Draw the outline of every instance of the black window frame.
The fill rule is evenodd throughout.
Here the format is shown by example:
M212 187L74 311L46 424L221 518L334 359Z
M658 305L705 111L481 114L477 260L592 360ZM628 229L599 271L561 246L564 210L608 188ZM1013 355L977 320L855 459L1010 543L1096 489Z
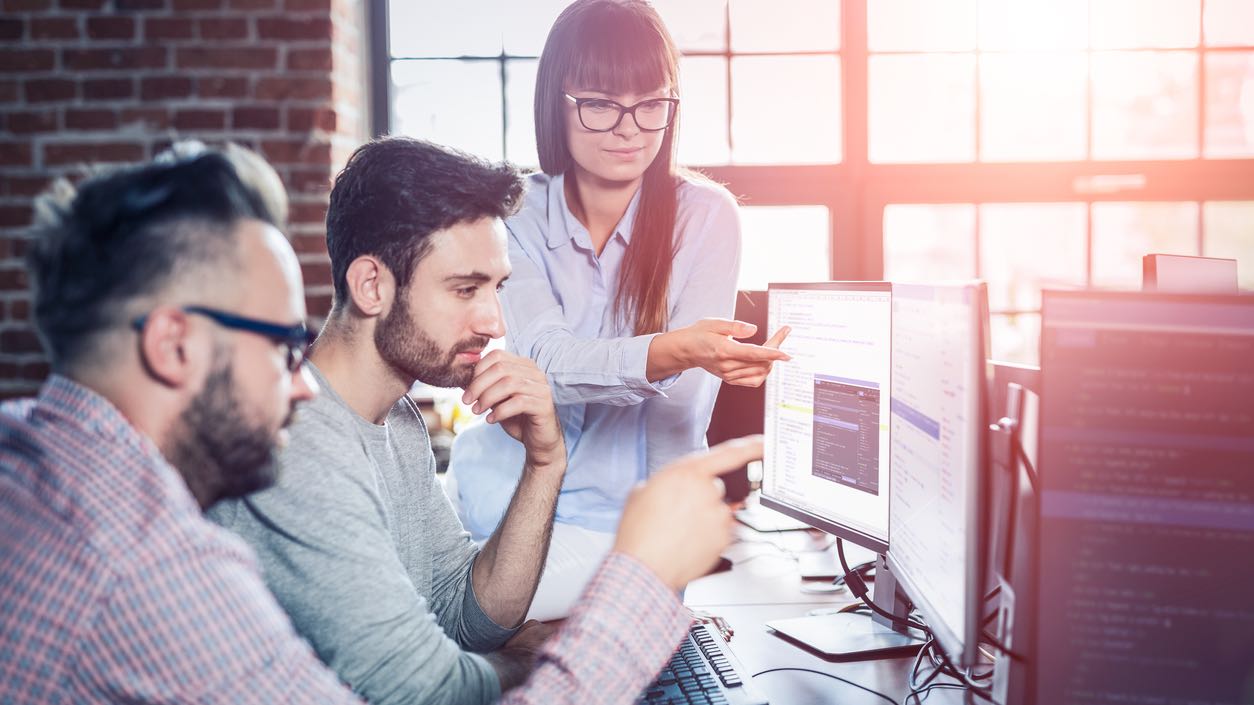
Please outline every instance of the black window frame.
M1206 108L1205 56L1226 51L1250 51L1253 47L1198 47L1187 50L1198 54L1198 158L1189 159L1110 161L1028 162L980 162L933 164L875 164L868 159L868 59L867 0L842 0L840 18L840 45L837 51L789 51L786 56L839 55L841 70L841 162L833 164L779 165L690 165L724 184L748 206L821 206L829 209L829 275L836 280L877 280L883 277L883 218L885 206L897 204L1086 203L1086 281L1091 282L1093 253L1092 204L1100 202L1173 202L1254 201L1254 159L1208 159L1203 157ZM390 61L386 0L369 0L372 126L374 135L388 134L391 110ZM733 52L728 40L724 52L688 51L685 56L727 57L730 145L731 57L759 55L752 52ZM437 60L499 61L504 93L506 62L537 57L501 54L497 56L441 57ZM1116 189L1090 188L1089 184L1111 182L1134 184L1132 188ZM1198 253L1202 253L1204 208L1198 207ZM978 253L980 235L977 217L975 239L977 276L982 275ZM978 105L980 86L977 79L976 141L978 154Z

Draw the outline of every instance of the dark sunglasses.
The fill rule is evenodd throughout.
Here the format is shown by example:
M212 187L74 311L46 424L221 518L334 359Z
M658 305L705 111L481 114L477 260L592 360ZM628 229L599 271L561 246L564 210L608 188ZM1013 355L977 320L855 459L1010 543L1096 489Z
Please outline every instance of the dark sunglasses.
M253 333L266 338L283 347L288 371L295 374L304 363L308 347L312 344L317 335L302 322L294 325L282 325L242 316L204 306L185 306L180 309L186 313L205 316L225 328ZM142 330L146 323L148 315L143 315L131 322L135 330Z

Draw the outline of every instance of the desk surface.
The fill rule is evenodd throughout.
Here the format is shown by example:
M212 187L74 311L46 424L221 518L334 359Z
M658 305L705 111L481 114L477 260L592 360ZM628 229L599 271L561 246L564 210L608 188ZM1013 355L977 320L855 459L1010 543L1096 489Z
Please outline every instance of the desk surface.
M907 679L912 659L904 658L841 663L828 662L775 636L764 625L775 619L804 616L811 610L845 606L854 600L848 593L828 595L803 593L797 558L801 553L822 550L831 538L811 532L787 532L759 533L743 526L737 526L737 540L724 555L735 563L730 571L700 578L689 585L684 595L686 605L723 617L735 632L729 647L751 675L773 668L807 668L830 674L882 693L900 704L908 693ZM885 699L845 682L811 673L786 671L759 675L753 683L772 705L885 704ZM941 689L927 695L927 702L939 705L963 702L961 691ZM871 554L858 548L846 549L851 563L866 560Z

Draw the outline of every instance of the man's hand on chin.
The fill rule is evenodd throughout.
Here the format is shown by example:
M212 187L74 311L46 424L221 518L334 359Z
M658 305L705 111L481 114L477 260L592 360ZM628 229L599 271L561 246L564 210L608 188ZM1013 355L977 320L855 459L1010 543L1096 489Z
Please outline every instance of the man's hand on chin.
M494 350L483 357L477 365L471 382L464 391L462 402L472 405L472 411L477 414L490 410L486 422L499 424L509 435L522 443L526 449L528 466L534 469L556 468L564 473L566 458L566 451L562 432L547 380L534 361L499 350Z

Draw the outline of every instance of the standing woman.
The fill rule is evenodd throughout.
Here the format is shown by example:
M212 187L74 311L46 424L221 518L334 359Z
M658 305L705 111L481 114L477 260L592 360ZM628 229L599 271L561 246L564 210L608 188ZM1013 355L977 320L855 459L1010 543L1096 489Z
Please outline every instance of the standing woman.
M678 98L678 50L653 6L642 0L579 0L562 11L551 30L539 61L535 110L541 173L531 176L521 211L507 222L513 274L501 290L508 343L513 352L533 358L548 377L566 437L570 461L558 505L547 565L529 616L543 620L564 616L611 544L623 504L631 488L669 460L705 446L705 435L720 382L761 385L773 361L788 358L777 349L786 329L762 347L735 342L754 333L753 325L731 321L740 256L740 225L736 201L725 188L675 166ZM487 423L460 434L453 448L451 490L465 526L478 539L493 532L509 503L523 465L523 446Z

